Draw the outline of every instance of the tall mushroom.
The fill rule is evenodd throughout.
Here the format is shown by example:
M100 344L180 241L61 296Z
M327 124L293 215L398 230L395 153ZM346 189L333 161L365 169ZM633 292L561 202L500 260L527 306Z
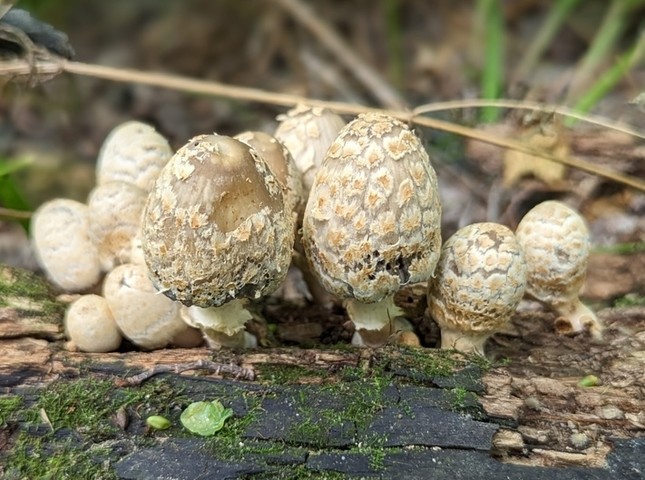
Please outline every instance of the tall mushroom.
M155 287L169 297L189 306L185 320L190 324L201 329L214 345L249 345L252 340L244 331L244 324L253 317L245 307L246 299L256 299L275 290L284 279L290 262L294 238L293 217L285 210L281 187L263 159L250 146L229 137L214 134L197 136L180 149L162 170L148 198L144 212L142 232L142 244L145 260Z
M536 206L523 217L516 230L517 237L525 256L528 268L528 278L527 293L531 296L557 312L560 316L560 325L565 332L578 333L588 329L594 337L601 338L603 325L591 309L580 301L579 293L585 281L590 245L589 233L584 220L576 211L558 201L545 201Z
M404 284L427 281L433 274L439 256L441 243L440 226L441 209L436 175L426 151L418 138L405 124L386 115L369 113L361 115L344 127L330 147L313 183L303 222L303 245L310 264L326 289L344 299L348 313L361 337L356 342L374 346L384 344L394 332L393 319L401 313L394 304L393 296Z
M447 240L443 246L435 277L429 284L428 301L429 310L441 330L441 348L484 354L484 343L492 334L501 330L510 322L510 318L524 294L527 280L526 267L519 244L512 231L505 226L489 222L471 224L459 230Z

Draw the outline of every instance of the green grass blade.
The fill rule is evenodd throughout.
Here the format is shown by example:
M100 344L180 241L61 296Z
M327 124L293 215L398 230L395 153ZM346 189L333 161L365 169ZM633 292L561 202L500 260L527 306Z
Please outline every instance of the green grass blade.
M503 10L500 0L479 0L478 5L478 9L481 13L484 31L484 56L485 60L481 83L482 97L486 99L497 99L502 91L504 60L504 29ZM481 119L484 122L494 122L500 117L500 110L496 108L482 108Z

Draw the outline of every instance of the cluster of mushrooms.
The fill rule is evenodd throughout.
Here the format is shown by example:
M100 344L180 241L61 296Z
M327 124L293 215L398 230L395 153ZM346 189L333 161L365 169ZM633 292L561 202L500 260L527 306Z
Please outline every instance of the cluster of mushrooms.
M65 291L84 293L67 308L64 331L75 348L92 353L118 350L123 336L141 349L198 345L205 339L211 347L255 347L258 340L244 328L253 316L246 307L279 289L292 265L299 267L314 299L323 305L341 301L356 329L352 344L375 347L390 343L421 344L404 312L394 304L394 295L405 285L427 282L429 312L441 329L441 347L482 354L486 338L506 327L525 292L557 312L573 333L588 330L597 337L603 329L595 314L580 302L577 296L584 280L589 250L589 233L581 216L562 203L548 200L526 214L515 233L503 225L487 222L461 228L441 246L441 207L436 174L421 142L406 124L380 113L363 113L346 125L340 116L324 109L299 106L281 116L273 136L260 132L245 132L233 137L214 134L196 136L173 154L166 140L149 126L134 121L119 126L106 138L97 163L97 183L86 204L60 198L41 205L32 220L33 241L39 262L51 281Z

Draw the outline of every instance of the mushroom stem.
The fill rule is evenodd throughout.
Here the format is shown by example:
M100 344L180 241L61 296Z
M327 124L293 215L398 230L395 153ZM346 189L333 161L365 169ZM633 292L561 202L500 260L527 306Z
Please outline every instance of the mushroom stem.
M257 340L255 336L243 330L238 331L232 335L230 335L210 329L204 329L203 331L204 337L211 349L228 348L253 348L257 347Z
M395 330L393 322L396 317L403 315L403 311L394 304L394 295L389 295L380 301L373 303L363 303L351 298L346 300L345 307L350 318L355 326L360 339L356 339L355 344L369 346L373 347L385 345Z
M561 317L559 322L565 323L567 327L565 333L579 333L587 329L595 339L601 339L604 327L593 311L581 302L578 297L574 297L568 302L552 305L552 307Z
M470 332L466 333L456 329L453 329L442 326L441 331L441 349L452 349L467 353L473 353L481 355L484 355L484 346L487 340L491 336L491 332L482 332L478 334L474 332Z
M244 330L245 323L253 318L251 314L245 307L246 304L245 299L235 299L218 307L213 306L204 308L196 306L192 306L182 310L182 317L186 323L194 327L201 329L210 345L215 348L218 346L229 347L241 347L250 346L251 340L246 338Z

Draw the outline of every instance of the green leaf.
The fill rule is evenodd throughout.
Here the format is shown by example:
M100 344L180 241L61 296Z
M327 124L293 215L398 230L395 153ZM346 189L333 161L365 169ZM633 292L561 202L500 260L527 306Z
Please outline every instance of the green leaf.
M217 399L211 402L204 401L191 403L182 413L180 417L180 421L184 427L193 433L203 436L212 436L218 431L222 429L226 420L233 415L232 409L224 407Z

